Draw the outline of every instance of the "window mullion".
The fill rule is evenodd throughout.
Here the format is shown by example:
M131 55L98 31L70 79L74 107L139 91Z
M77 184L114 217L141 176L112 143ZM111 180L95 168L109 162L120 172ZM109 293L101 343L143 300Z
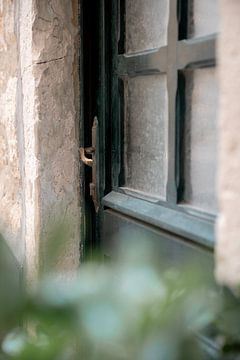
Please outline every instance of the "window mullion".
M167 200L169 203L176 204L177 200L176 178L175 169L175 153L176 145L175 147L176 127L176 104L177 82L177 50L178 32L177 9L177 0L170 0L169 7L169 13L168 36L168 48L167 71L167 77L168 99L168 109L169 113L168 132L167 137L168 141L167 152L168 174L167 183Z

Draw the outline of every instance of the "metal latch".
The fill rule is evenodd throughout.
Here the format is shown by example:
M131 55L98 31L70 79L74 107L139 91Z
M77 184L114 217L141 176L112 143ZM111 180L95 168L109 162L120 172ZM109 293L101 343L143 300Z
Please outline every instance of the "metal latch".
M90 167L92 167L92 181L89 186L90 188L90 195L92 198L96 212L98 212L99 208L99 203L97 185L97 151L98 129L98 122L97 117L95 117L93 122L92 131L92 146L86 148L80 147L80 160L86 165ZM90 158L86 157L86 154L92 156L92 158Z

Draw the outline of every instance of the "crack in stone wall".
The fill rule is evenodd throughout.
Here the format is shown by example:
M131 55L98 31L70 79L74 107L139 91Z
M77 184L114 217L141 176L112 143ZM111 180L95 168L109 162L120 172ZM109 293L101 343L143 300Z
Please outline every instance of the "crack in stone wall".
M52 227L67 220L72 224L68 228L65 251L56 261L56 269L63 271L76 269L79 265L80 227L79 187L78 124L79 105L77 57L79 44L78 33L78 0L27 0L23 1L0 0L0 196L1 206L0 227L19 260L25 267L26 275L35 279L39 269L40 256L39 252L44 238L48 237Z
M78 109L75 101L76 91L74 83L74 58L76 53L75 42L78 35L78 29L73 23L72 18L78 16L74 2L54 0L43 0L36 3L35 11L37 15L33 25L33 45L34 63L33 72L36 83L36 105L39 117L38 128L38 158L40 163L39 170L40 201L41 235L45 239L48 235L48 229L58 223L62 223L66 220L72 225L68 227L67 240L68 244L65 253L64 258L60 257L56 264L57 268L68 270L78 267L79 261L79 218L80 214L79 203L79 167L78 144L78 133L75 126L78 121ZM40 30L43 30L41 41L39 41Z

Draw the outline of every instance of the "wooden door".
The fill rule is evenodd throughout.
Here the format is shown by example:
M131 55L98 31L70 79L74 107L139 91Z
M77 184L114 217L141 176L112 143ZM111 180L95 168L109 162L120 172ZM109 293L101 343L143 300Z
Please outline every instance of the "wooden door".
M207 262L212 272L212 252L214 244L214 226L217 213L216 184L218 88L215 59L215 46L218 29L218 0L100 0L87 2L89 23L84 36L89 39L89 32L92 32L92 49L86 61L91 80L87 76L85 83L90 84L91 97L87 94L87 119L89 135L94 115L98 117L98 142L97 157L98 181L96 185L98 194L99 209L96 214L92 205L90 211L94 228L91 234L92 242L99 247L105 256L113 257L115 245L121 233L147 237L159 245L159 261L168 266L186 262L189 258Z
M98 180L96 185L100 209L96 212L89 196L88 184L86 184L86 204L92 203L85 217L92 220L88 222L87 244L100 250L105 258L114 258L116 246L119 241L125 241L127 251L132 238L143 238L154 243L162 269L180 266L194 260L206 268L213 274L214 227L217 214L216 187L218 90L215 56L215 47L218 28L218 0L110 0L86 1L85 10L88 14L88 25L85 29L85 39L91 38L91 51L89 51L89 40L85 40L85 68L90 73L90 77L85 74L85 101L88 105L85 109L85 131L88 135L84 145L90 146L90 135L93 117L98 116L98 134L97 157Z

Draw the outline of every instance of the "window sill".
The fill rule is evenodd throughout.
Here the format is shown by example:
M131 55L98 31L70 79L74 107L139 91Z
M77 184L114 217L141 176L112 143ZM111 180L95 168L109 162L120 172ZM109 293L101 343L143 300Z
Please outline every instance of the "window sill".
M113 191L105 196L102 201L103 206L114 210L136 219L144 222L192 241L196 244L201 245L210 249L213 249L214 245L214 232L215 222L211 220L205 219L189 214L183 212L179 210L166 207L159 204L154 204L142 199L137 198L115 191Z

